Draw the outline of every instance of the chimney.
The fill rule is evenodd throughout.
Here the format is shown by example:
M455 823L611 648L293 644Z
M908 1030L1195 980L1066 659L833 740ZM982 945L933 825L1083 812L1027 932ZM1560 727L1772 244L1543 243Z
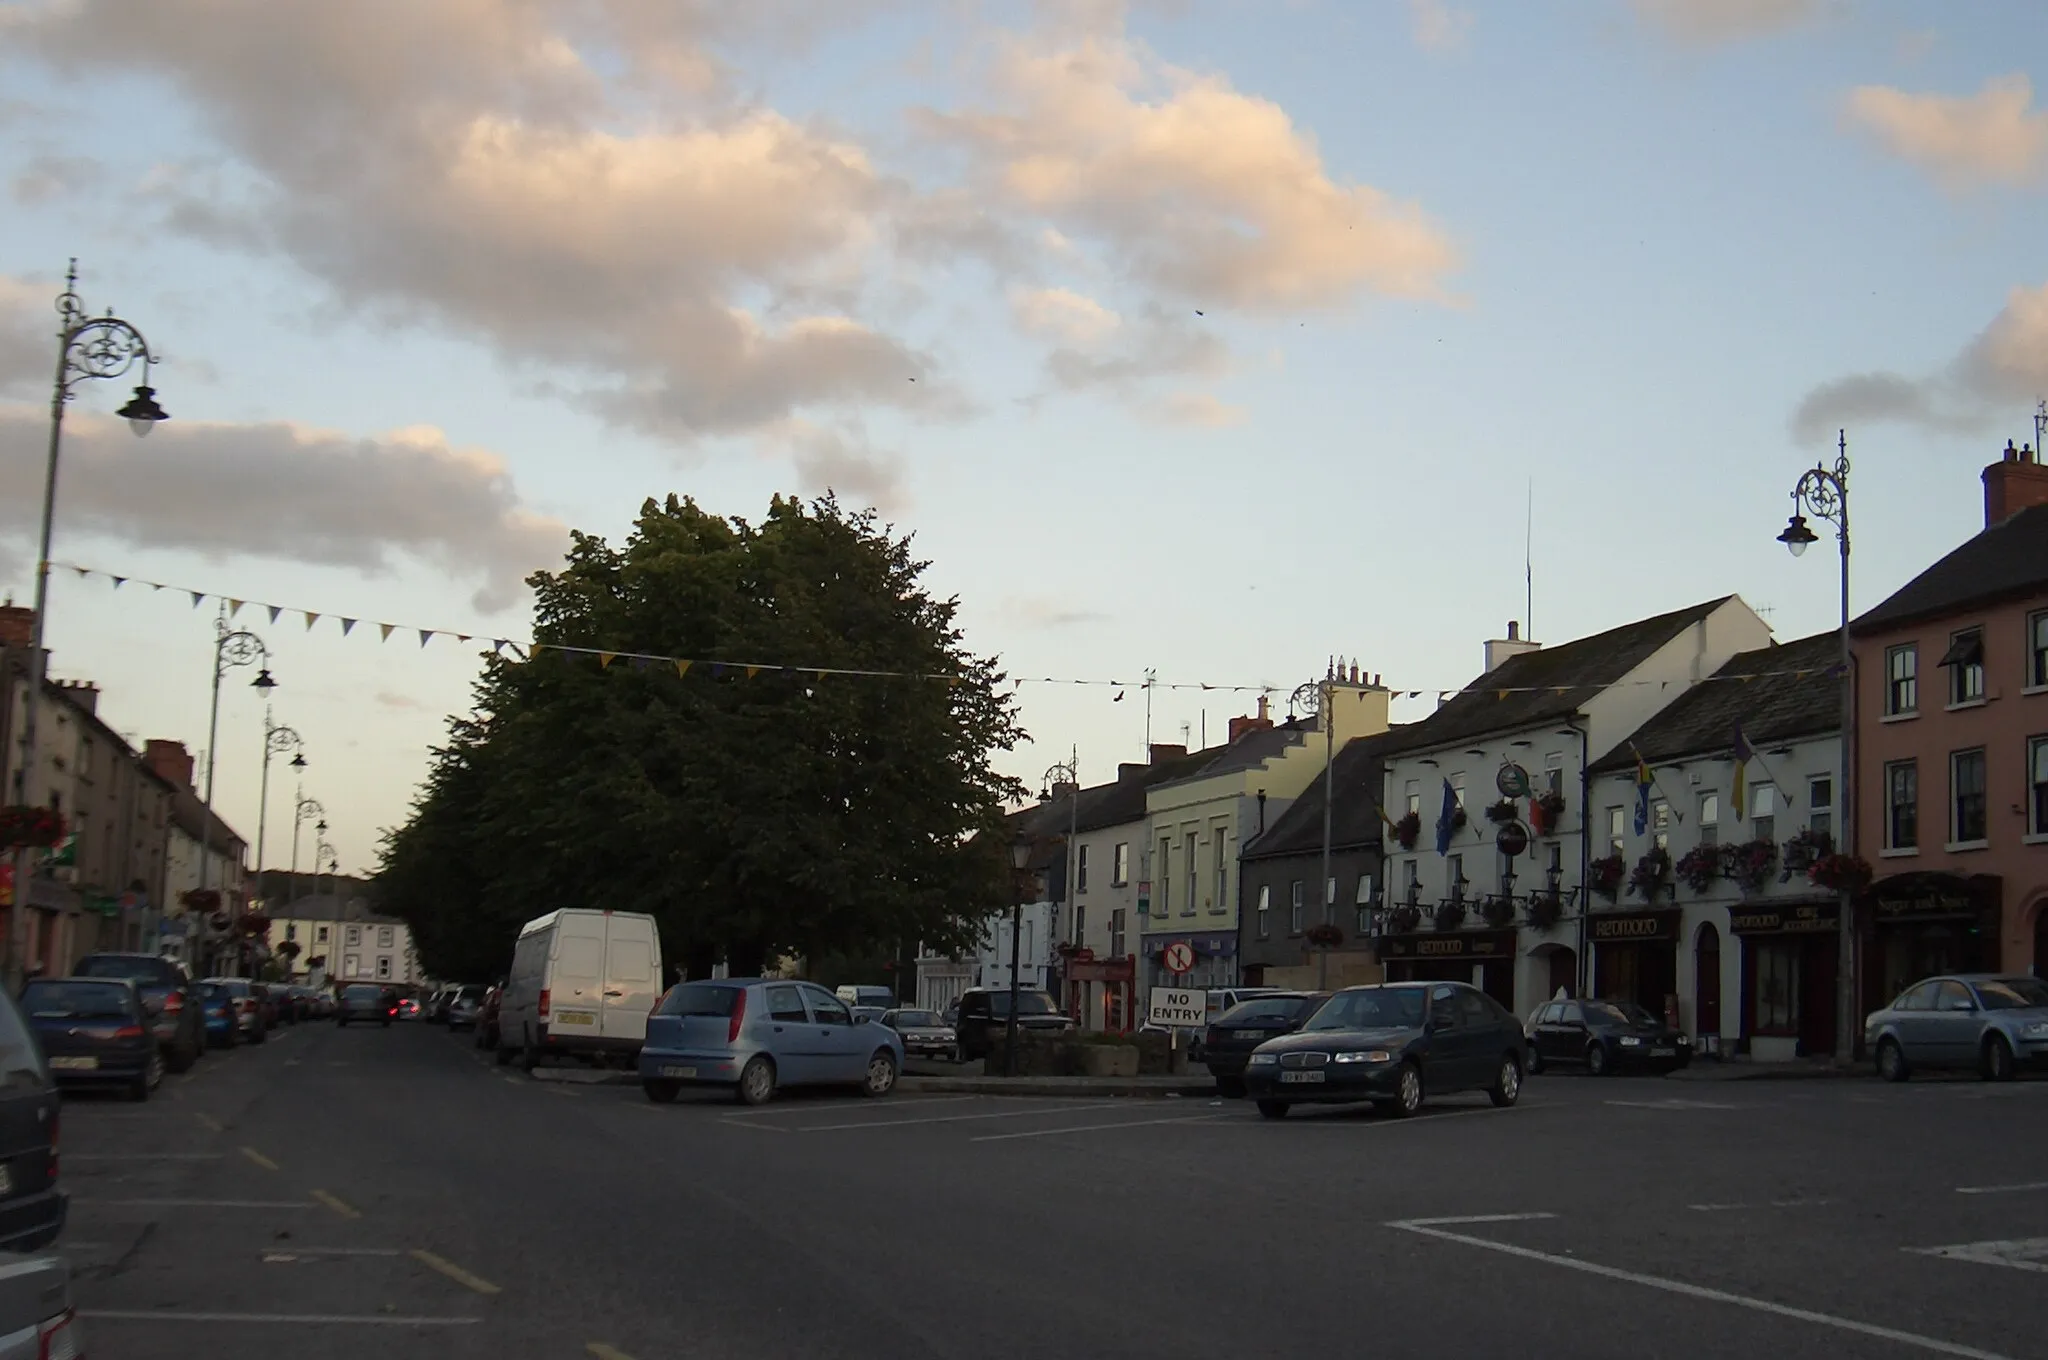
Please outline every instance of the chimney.
M2015 447L2009 440L2000 460L1986 467L1981 474L1984 488L1986 528L1993 527L2022 510L2048 503L2048 468L2042 465L2037 451L2031 446Z
M1519 632L1519 622L1511 619L1507 624L1506 638L1489 640L1485 644L1485 673L1491 673L1511 657L1539 649L1542 644L1522 639Z
M145 743L144 760L153 771L179 789L191 790L194 767L194 759L181 742L167 739L150 739Z
M1125 781L1141 777L1149 766L1141 763L1119 762L1117 769L1117 780L1120 784Z
M9 599L4 605L0 605L0 646L25 648L31 645L35 615L33 609L16 605Z
M1258 716L1239 716L1231 718L1228 725L1229 742L1234 743L1243 736L1253 732L1270 729L1275 725L1270 717L1266 697L1261 695Z
M97 700L101 692L95 683L88 681L57 681L57 686L71 702L90 714L97 714Z
M1188 753L1185 744L1152 744L1149 748L1149 762L1155 765L1169 761L1185 758Z

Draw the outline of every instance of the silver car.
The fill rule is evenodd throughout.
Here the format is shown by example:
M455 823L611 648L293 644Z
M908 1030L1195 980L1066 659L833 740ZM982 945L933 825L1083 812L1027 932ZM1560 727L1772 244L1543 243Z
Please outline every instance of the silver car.
M731 1090L743 1104L758 1105L772 1098L778 1087L844 1084L876 1097L894 1090L905 1055L901 1037L889 1026L858 1020L843 1002L817 984L779 979L719 979L679 983L670 989L649 1016L637 1066L646 1096L657 1103L673 1102L685 1085L721 1086Z
M910 1054L951 1059L956 1045L956 1035L952 1026L944 1021L937 1012L918 1009L893 1009L882 1015L880 1022L900 1034L905 1050Z
M0 1268L0 1360L40 1360L44 1357L84 1355L87 1348L72 1304L71 1269L64 1257L55 1254L9 1255Z
M1955 974L1924 980L1908 988L1885 1009L1872 1013L1865 1022L1865 1042L1873 1054L1878 1073L1889 1081L1906 1081L1915 1069L1975 1069L1988 1080L2008 1080L2021 1069L2048 1070L2048 982L2027 975Z

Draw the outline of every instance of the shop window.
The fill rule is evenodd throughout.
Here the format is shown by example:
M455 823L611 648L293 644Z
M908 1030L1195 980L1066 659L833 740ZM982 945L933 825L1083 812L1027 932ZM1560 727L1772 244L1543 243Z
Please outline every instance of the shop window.
M2028 636L2028 660L2027 681L2028 687L2048 687L2048 610L2030 615L2027 622Z
M1985 751L1979 748L1953 753L1951 757L1951 796L1952 800L1951 841L1957 844L1983 843L1987 837Z
M1763 941L1757 948L1755 1006L1755 1031L1759 1033L1797 1034L1800 1014L1800 949L1795 941Z
M2048 835L2048 737L2035 737L2028 740L2029 797L2029 835Z
M1262 885L1259 890L1256 911L1257 937L1261 939L1270 938L1270 885Z
M1948 651L1942 656L1941 665L1949 669L1949 704L1954 706L1981 702L1985 696L1984 641L1982 628L1973 628L1953 633Z
M1885 715L1898 716L1917 712L1917 645L1903 644L1886 649L1886 669L1887 683L1885 701Z
M1887 763L1884 768L1886 849L1909 850L1917 848L1917 764L1913 759Z
M1699 829L1699 841L1701 845L1711 846L1718 843L1718 823L1719 797L1717 793L1707 793L1700 796L1698 807Z
M1290 916L1289 931L1290 935L1300 935L1304 928L1303 914L1304 910L1304 883L1300 880L1293 880L1290 884Z
M1130 856L1130 846L1128 842L1115 843L1113 851L1112 887L1127 887L1129 880Z
M1824 776L1810 779L1808 785L1808 830L1823 835L1832 835L1833 802L1833 778Z

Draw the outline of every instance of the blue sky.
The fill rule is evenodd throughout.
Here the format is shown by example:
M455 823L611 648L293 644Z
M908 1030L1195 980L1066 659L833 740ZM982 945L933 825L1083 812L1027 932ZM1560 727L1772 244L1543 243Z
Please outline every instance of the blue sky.
M1775 544L1796 476L1846 424L1855 465L1856 604L1868 606L1982 523L1978 472L2048 394L2048 126L2018 54L2042 50L2048 12L2031 0L1935 7L1868 0L1587 0L1571 5L1404 0L640 5L629 0L369 0L341 7L259 0L0 0L0 453L4 579L29 594L53 296L66 256L80 256L86 302L136 321L166 358L155 383L175 421L139 443L105 422L126 390L98 383L74 405L55 556L127 575L374 621L522 637L524 571L550 565L569 527L618 536L644 497L675 491L750 517L779 489L878 501L963 600L970 641L1021 675L1124 679L1132 689L1028 684L1019 693L1033 742L1005 762L1030 782L1075 745L1091 781L1142 751L1140 677L1291 690L1340 652L1404 690L1458 687L1523 602L1524 512L1534 488L1535 638L1553 642L1734 591L1790 638L1833 625L1832 563ZM370 867L378 829L399 820L446 713L465 705L475 648L243 613L276 653L276 713L308 739L308 780L346 867ZM181 598L60 576L51 603L55 671L96 680L117 729L204 745L210 614ZM220 807L254 836L261 706L235 675L221 716ZM1179 689L1155 696L1154 739L1215 737L1255 696Z

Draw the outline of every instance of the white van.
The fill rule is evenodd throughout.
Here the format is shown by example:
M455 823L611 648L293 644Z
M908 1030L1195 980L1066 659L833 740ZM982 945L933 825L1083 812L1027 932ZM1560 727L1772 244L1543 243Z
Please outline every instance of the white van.
M660 995L660 948L656 923L650 915L603 910L563 909L532 920L522 928L500 1002L498 1062L505 1065L517 1054L529 1072L547 1055L617 1057L631 1061L644 1042L646 1021Z
M850 1008L880 1008L885 1010L894 1008L898 1003L894 989L886 986L866 985L839 985L835 991L836 997Z

